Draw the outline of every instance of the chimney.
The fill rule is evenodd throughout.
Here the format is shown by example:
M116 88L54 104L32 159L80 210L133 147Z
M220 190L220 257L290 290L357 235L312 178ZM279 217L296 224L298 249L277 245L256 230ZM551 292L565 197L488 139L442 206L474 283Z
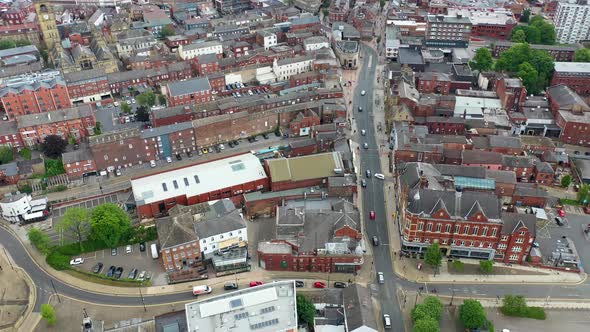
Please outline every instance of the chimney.
M456 186L455 197L455 210L454 212L455 216L459 216L461 211L461 203L462 193L462 189L459 185L457 188Z

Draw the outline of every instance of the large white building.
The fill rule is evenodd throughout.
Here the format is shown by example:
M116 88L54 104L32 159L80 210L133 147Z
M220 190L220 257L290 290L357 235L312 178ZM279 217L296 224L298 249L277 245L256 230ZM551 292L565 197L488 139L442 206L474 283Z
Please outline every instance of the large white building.
M289 79L292 76L306 72L311 71L313 62L313 57L309 56L298 56L300 57L286 58L288 59L275 60L273 64L273 70L275 74L280 81L284 81Z
M18 194L6 195L0 202L0 206L2 218L13 223L25 223L34 221L44 217L47 215L47 198L35 199L34 201L30 195L23 193L16 193Z
M567 44L576 43L582 40L590 39L590 6L586 0L563 0L559 2L553 19L556 32L556 40L558 43Z
M199 42L186 45L179 45L178 51L180 56L183 60L192 59L201 55L210 54L222 54L223 50L221 42L217 41L211 41L207 42Z

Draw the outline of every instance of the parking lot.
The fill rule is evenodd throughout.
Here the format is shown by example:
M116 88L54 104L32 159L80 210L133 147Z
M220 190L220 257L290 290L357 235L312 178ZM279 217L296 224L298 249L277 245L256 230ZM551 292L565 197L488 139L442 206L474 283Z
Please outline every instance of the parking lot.
M131 246L132 252L126 254L126 246L119 247L115 256L111 255L111 249L106 249L82 255L85 260L85 262L77 267L91 273L94 266L99 262L103 263L103 267L100 273L106 274L110 266L121 267L123 268L122 278L127 278L130 271L135 267L138 271L138 276L141 271L150 272L153 285L167 285L166 273L160 265L160 260L151 258L150 245L156 242L147 242L145 252L140 251L138 243Z

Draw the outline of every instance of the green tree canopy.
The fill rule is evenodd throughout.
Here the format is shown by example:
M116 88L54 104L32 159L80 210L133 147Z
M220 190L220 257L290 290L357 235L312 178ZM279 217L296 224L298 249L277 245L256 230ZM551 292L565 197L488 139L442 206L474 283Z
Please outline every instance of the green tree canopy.
M513 42L520 43L525 43L527 38L526 34L523 29L519 29L515 31L514 30L511 37L511 41Z
M479 301L471 299L466 299L459 309L459 318L463 324L465 328L470 329L474 329L482 327L487 323L487 320L485 310Z
M567 174L563 176L561 180L561 185L564 189L565 188L569 187L572 182L572 176L569 174Z
M41 150L47 157L55 159L61 157L62 153L64 152L68 142L64 140L61 136L57 135L50 135L46 136L44 141L41 145Z
M311 301L305 296L301 294L297 294L296 298L297 312L299 320L305 322L310 326L313 327L314 323L315 311L315 307Z
M520 295L506 295L503 299L503 304L501 310L504 314L512 316L521 316L525 314L527 310L527 306L526 301L524 297Z
M125 103L121 105L121 111L124 113L129 114L131 111L131 107Z
M442 301L441 303L440 299L434 296L427 296L422 303L416 305L413 309L411 315L413 321L415 321L426 318L431 318L437 321L439 321L441 317L443 308Z
M15 41L8 39L3 39L5 40L0 40L0 50L4 50L14 48L16 47L16 45Z
M480 270L484 273L488 274L492 272L493 270L493 263L495 262L488 260L482 260L479 262L480 266Z
M520 18L520 21L524 23L528 23L530 19L531 13L531 12L529 8L525 8Z
M80 207L74 207L67 209L61 220L56 226L57 229L62 231L66 234L78 241L81 248L82 242L86 236L90 233L91 228L90 223L90 212L88 209Z
M45 254L49 251L50 245L50 239L47 233L40 230L36 228L30 228L27 233L28 240L36 247L36 249Z
M443 256L439 246L438 243L434 243L427 248L425 255L425 263L435 268L440 266L442 262L442 256Z
M521 78L522 82L526 87L535 86L537 85L538 77L538 73L536 69L530 63L526 62L523 63L519 65L517 74L519 78Z
M0 146L0 164L4 164L12 162L14 159L14 150L10 147L6 146L2 146L1 148Z
M510 73L517 74L521 70L525 73L530 74L530 71L526 71L522 69L529 69L529 67L520 67L524 63L529 63L537 72L537 80L534 82L523 82L530 93L538 93L544 89L549 83L549 79L554 69L554 59L545 51L532 49L529 44L524 43L520 43L513 46L501 54L495 65L495 69L499 71L505 71Z
M586 184L582 184L577 194L577 199L580 204L586 205L590 200L590 185Z
M554 26L550 22L545 20L541 15L537 15L531 19L529 25L532 27L536 27L540 32L540 44L551 45L555 44L556 35Z
M483 47L476 50L473 60L469 63L472 69L477 70L481 72L490 70L492 68L493 64L492 54L488 48Z
M48 304L42 304L41 307L41 317L46 320L48 325L53 326L56 322L56 317L54 309L52 305Z
M131 229L130 219L126 212L124 211L117 205L112 203L106 203L97 207L92 211L91 218L91 237L102 242L108 247L113 248L119 244L122 238L130 233Z
M165 96L161 94L159 95L158 96L158 102L160 105L164 105L164 106L166 105L166 101L167 101Z
M139 108L138 106L136 113L136 117L137 121L144 122L149 122L150 120L149 116L149 112L146 106L140 106Z
M170 25L166 25L168 26L163 27L161 32L161 36L164 38L166 37L175 35L176 33L175 29Z
M150 107L155 105L156 101L156 95L151 91L147 91L140 94L136 97L137 102L141 105Z
M529 25L519 25L514 28L511 35L510 40L514 42L527 42L533 44L541 44L550 45L555 44L556 35L554 26L550 22L546 21L540 16L535 16L530 21Z
M590 62L590 49L586 48L581 48L575 52L575 62Z
M431 318L428 317L414 322L413 328L413 332L439 332L440 328L439 323L435 320Z

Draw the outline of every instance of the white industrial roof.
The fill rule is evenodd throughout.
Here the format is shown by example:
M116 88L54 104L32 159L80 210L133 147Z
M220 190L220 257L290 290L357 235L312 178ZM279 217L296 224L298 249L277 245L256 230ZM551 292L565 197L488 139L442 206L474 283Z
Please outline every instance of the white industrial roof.
M137 205L143 205L183 195L191 197L217 190L267 178L266 174L258 158L250 153L248 153L177 169L130 180Z
M454 112L454 116L458 117L463 116L464 112L468 115L482 117L487 110L498 110L502 108L501 103L499 99L491 98L468 97L460 96L456 96L456 100Z
M562 72L583 73L590 73L590 63L580 62L555 62L554 64L554 68L556 72Z
M274 282L233 292L226 293L200 301L185 304L188 331L227 332L236 331L245 332L249 331L268 332L288 331L297 328L296 294L294 281L286 281Z

